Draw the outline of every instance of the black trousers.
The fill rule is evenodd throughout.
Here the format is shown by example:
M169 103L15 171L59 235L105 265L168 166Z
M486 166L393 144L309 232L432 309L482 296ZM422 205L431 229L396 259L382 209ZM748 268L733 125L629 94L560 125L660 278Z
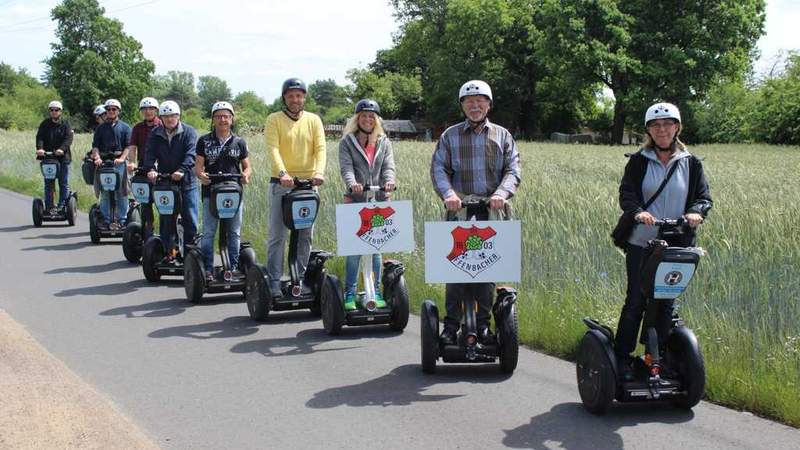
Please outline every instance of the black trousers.
M639 333L640 325L642 321L646 305L646 299L642 292L641 281L641 268L646 248L628 244L626 256L627 286L627 294L620 318L615 338L615 351L619 357L631 354L636 348L636 337ZM659 337L659 346L663 349L666 339L671 327L674 304L674 300L658 300L658 319L654 325ZM644 336L639 340L644 343Z
M458 329L463 315L461 308L461 301L471 298L477 299L478 309L476 316L478 328L488 326L490 318L491 309L494 297L495 287L495 283L460 283L458 284L447 284L445 288L445 296L446 316L444 320L444 325L449 328Z

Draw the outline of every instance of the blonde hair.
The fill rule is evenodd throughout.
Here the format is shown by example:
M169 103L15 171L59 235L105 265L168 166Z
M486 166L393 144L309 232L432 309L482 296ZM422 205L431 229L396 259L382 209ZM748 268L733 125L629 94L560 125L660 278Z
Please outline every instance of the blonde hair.
M685 151L687 146L678 138L682 130L682 124L678 121L678 129L676 132L675 138L672 146L674 150L678 150ZM649 133L650 132L645 132L645 138L644 147L650 149L655 150L656 148L655 143Z
M382 125L382 120L379 115L375 114L376 119L376 123L371 134L368 137L368 143L376 144L378 138L385 135L385 132ZM343 131L343 136L346 136L348 134L354 134L359 131L358 124L358 119L360 112L353 115L348 121Z

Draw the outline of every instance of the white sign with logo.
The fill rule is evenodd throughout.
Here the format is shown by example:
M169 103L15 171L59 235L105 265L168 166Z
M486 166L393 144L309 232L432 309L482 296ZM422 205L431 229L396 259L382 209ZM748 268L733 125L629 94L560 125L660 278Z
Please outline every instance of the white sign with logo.
M412 201L403 201L336 204L336 211L337 253L339 256L356 255L365 255L377 253L404 252L412 252L415 247L414 239L413 212Z
M427 283L474 283L497 282L519 282L521 277L521 223L517 221L456 221L452 222L425 222L425 274Z

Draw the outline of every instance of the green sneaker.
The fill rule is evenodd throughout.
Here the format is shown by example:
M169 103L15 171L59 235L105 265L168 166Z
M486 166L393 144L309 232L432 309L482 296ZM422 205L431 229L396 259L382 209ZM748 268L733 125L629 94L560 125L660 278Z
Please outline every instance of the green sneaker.
M356 304L356 295L354 294L348 294L345 299L344 306L345 310L348 311L352 311L357 309Z
M383 298L381 293L376 291L375 295L376 307L379 308L386 308L387 305Z

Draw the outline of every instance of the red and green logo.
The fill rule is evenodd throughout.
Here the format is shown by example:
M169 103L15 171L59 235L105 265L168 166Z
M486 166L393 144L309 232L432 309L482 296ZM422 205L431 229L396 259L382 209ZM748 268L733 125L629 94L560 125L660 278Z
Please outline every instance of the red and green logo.
M400 233L399 231L393 224L393 217L395 210L390 207L380 208L382 207L364 207L359 212L361 226L355 234L362 240L378 250Z
M480 273L488 269L500 260L500 255L496 253L494 243L497 233L492 227L488 227L480 228L474 225L468 228L459 226L452 230L453 246L447 258L452 264L469 275L474 278Z

